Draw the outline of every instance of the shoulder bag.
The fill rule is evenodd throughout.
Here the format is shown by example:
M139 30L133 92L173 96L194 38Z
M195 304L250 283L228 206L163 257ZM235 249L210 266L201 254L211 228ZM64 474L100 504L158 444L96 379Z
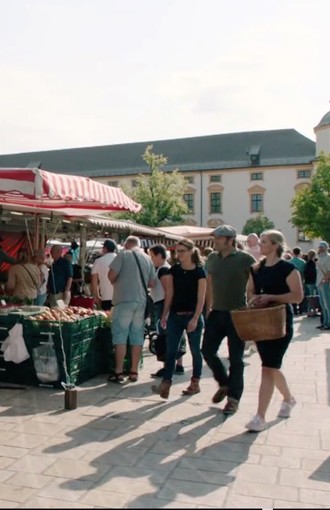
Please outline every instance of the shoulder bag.
M145 311L144 315L145 319L150 315L150 297L148 292L147 285L144 279L140 263L138 259L138 257L134 250L132 250L132 253L136 261L138 268L142 284L143 287L146 295L146 304Z
M33 283L37 290L39 289L39 287L38 282L36 282L31 273L24 264L20 264L25 270L29 275Z

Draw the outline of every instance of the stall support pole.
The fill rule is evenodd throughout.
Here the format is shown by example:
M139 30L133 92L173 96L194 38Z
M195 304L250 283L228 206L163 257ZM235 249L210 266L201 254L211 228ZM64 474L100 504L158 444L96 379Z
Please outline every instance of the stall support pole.
M86 261L86 240L87 232L86 225L81 225L80 230L80 255L79 260L81 268L82 274L84 274L85 267Z
M34 251L38 249L40 246L40 216L38 215L36 215L34 221L34 226L33 245L33 249Z
M42 219L41 224L40 242L40 246L43 250L45 248L46 244L46 220L44 219Z

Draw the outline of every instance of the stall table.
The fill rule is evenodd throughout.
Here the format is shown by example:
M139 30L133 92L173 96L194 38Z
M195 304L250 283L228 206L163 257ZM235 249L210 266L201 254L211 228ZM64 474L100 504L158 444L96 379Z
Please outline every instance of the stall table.
M0 349L2 344L7 337L10 329L18 322L22 323L24 341L31 358L19 364L5 361L3 352L0 350L0 382L5 383L56 388L61 388L61 382L70 383L77 385L81 384L98 375L109 373L115 368L114 350L112 342L111 326L102 315L94 315L71 322L65 322L45 320L36 320L33 316L29 317L18 313L0 316ZM34 364L33 349L51 340L54 347L60 375L57 380L41 381L37 376ZM124 372L128 373L130 369L130 355L129 348L124 363ZM141 355L140 367L143 367L143 359Z

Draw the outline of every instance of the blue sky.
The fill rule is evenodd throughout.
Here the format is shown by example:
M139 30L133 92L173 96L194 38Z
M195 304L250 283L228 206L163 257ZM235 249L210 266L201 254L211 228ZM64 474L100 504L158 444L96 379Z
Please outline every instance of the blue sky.
M8 153L156 140L232 132L285 128L294 128L314 140L313 128L330 108L330 78L328 28L330 13L330 0L164 0L0 0L0 154Z

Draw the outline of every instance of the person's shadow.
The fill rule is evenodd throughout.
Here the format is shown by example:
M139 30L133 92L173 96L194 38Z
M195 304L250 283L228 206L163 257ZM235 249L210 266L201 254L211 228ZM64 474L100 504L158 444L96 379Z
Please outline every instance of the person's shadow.
M189 404L190 415L186 418L169 421L174 405L184 405L180 399L164 405L158 402L146 405L137 410L127 411L112 413L94 420L88 426L99 430L108 425L110 421L116 421L116 426L104 439L104 448L91 451L81 460L89 461L96 470L90 479L94 482L82 503L93 504L93 489L102 488L102 493L106 495L109 490L109 502L113 493L120 493L131 496L126 506L130 508L144 508L151 497L157 507L161 507L171 501L177 501L179 497L182 501L203 504L203 497L214 492L213 504L217 506L221 505L220 498L226 494L226 487L235 480L235 470L248 459L250 448L258 435L245 432L229 437L223 441L215 442L211 439L225 419L217 407L211 407L198 414L200 405ZM88 435L83 431L84 427L80 427L70 433L72 442L46 448L44 453L53 453L74 447L83 440L88 441ZM61 482L61 487L69 491L79 490L79 482L88 480L85 475ZM147 478L148 482L142 480Z

